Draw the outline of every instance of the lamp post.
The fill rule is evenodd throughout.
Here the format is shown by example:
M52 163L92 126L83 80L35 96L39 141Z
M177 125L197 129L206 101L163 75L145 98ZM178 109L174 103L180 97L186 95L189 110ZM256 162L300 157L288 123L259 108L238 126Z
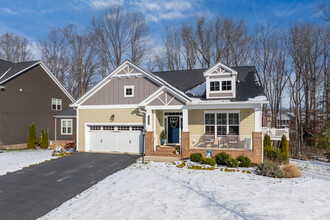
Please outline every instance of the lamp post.
M143 146L142 159L142 163L144 163L145 149L145 139L146 129L144 129L142 130L143 142Z

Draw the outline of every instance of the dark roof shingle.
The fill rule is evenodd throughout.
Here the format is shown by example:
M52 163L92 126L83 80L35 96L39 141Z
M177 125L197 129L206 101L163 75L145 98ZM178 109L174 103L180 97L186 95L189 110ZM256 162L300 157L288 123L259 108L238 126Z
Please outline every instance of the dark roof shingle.
M60 112L55 115L54 117L58 117L59 118L65 116L63 117L74 116L75 118L76 114L76 110L72 107L69 107Z

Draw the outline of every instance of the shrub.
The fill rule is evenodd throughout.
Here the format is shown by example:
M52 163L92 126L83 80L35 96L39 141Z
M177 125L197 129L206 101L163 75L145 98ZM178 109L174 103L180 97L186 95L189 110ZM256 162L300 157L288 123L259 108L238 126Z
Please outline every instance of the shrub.
M271 146L271 139L269 135L267 134L265 134L264 137L263 145L264 147Z
M325 154L329 162L330 162L330 151Z
M239 163L239 167L251 167L252 164L250 159L247 157L243 156L239 156L238 158L237 156L237 160Z
M45 129L42 129L42 134L40 140L40 147L43 148L47 148L48 146L48 133L47 129L43 130Z
M201 153L192 153L190 156L191 161L196 162L201 162L203 158Z
M237 160L232 158L228 159L230 160L227 160L226 166L229 167L238 167L238 165L239 165Z
M264 148L264 154L265 158L266 158L275 162L282 164L287 162L288 160L288 158L286 154L281 152L281 150L277 148L275 148L271 146L268 146Z
M299 170L296 166L292 165L285 165L283 168L284 176L287 178L293 178L300 177L301 175L301 174Z
M29 148L35 148L36 146L37 135L36 134L36 128L34 123L29 127L28 131L27 146Z
M284 162L288 163L289 159L289 152L287 139L285 135L282 135L282 136L280 144L280 149L282 153L286 155L286 161Z
M63 157L68 155L70 154L63 149L61 148L57 148L52 152L52 156L55 157Z
M215 160L217 164L222 165L227 165L227 161L231 159L230 155L226 154L228 153L222 152L215 155Z
M284 177L284 173L280 168L278 165L273 162L269 161L264 161L264 163L258 165L257 169L256 170L257 174L260 175L265 176L278 178L282 178Z
M202 164L207 164L211 166L214 166L216 163L215 159L211 158L203 158L201 161Z
M185 167L186 164L184 160L181 164L177 165L178 168L182 168Z
M317 136L316 148L317 147L321 149L326 149L330 150L330 124L328 124L322 128ZM328 160L330 161L330 157Z
M160 132L160 139L166 139L166 134L165 130L162 130L161 134Z

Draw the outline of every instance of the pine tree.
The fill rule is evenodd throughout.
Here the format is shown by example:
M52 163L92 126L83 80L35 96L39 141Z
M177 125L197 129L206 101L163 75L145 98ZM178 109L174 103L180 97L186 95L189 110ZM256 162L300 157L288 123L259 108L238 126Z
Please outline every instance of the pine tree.
M263 144L264 148L272 146L271 145L271 139L269 135L267 134L265 134L264 139L264 140Z
M45 137L45 133L43 128L41 131L40 143L40 147L43 148L45 148L44 144L45 140L44 142Z
M45 133L44 144L44 148L48 148L48 131L49 130L45 129Z
M27 145L28 148L35 148L35 144L37 137L36 132L36 128L34 122L29 128L28 134Z
M282 153L284 153L287 157L287 161L285 162L288 162L289 156L289 152L287 139L285 135L282 135L281 141L280 144L280 149Z

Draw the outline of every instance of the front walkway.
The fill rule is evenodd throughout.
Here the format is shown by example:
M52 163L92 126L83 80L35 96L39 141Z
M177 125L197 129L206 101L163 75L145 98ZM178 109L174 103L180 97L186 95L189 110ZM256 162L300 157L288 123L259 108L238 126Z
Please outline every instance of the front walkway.
M134 163L139 156L134 155L118 154L81 153L80 153L77 153L70 156L51 161L46 163L31 167L9 174L0 177L0 213L1 219L35 219L44 215L58 206L77 195L108 176Z

